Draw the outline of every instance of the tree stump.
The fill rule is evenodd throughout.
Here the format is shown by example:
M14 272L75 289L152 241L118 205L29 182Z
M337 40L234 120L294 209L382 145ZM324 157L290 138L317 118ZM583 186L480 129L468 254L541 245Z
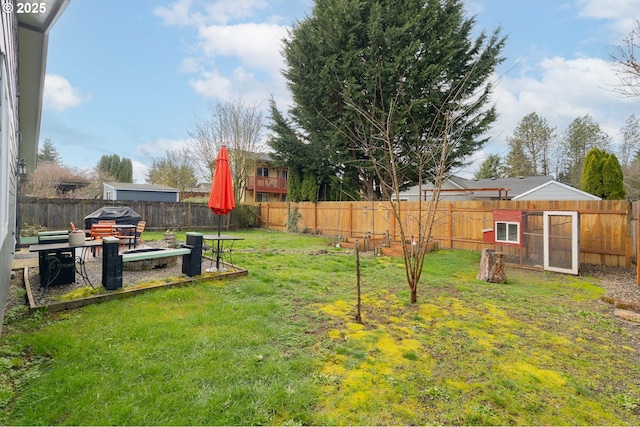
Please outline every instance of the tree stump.
M504 260L505 256L503 253L494 251L494 250L485 248L482 251L479 272L476 279L494 283L506 283L506 276L504 268Z

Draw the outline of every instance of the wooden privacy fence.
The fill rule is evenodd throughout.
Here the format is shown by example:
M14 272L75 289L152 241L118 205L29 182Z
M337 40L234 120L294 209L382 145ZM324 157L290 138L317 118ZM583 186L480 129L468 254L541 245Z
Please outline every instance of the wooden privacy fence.
M18 204L21 227L25 224L43 226L50 230L70 228L70 222L74 222L78 228L84 227L84 218L98 209L107 206L127 206L137 212L147 224L145 229L152 230L164 230L168 229L187 230L199 230L216 229L218 225L218 216L213 214L206 205L174 202L147 202L112 201L83 199L58 199L22 198ZM222 217L222 226L226 228L229 220L229 228L236 228L236 217L234 209L228 217Z
M580 262L616 266L630 267L633 259L637 259L638 217L640 202L635 202L633 207L625 201L461 201L457 202L440 202L434 230L432 235L441 248L465 249L478 251L494 245L483 241L482 229L493 228L493 211L499 209L576 211L580 213ZM147 223L147 229L154 230L176 229L183 230L212 230L217 228L218 218L204 205L185 203L147 202L126 202L80 199L52 199L22 198L18 204L20 224L44 226L51 230L58 229L69 229L71 221L80 227L84 226L84 217L103 206L127 206L138 212ZM298 223L298 228L331 236L347 238L360 238L368 236L375 240L387 235L393 241L400 241L398 226L390 208L390 202L342 202L294 203L257 203L259 226L280 230L286 230L287 214L297 207L301 217ZM408 234L417 234L418 202L402 202L402 217ZM233 210L228 218L222 218L222 226L226 228L228 219L230 228L237 228L237 210Z
M439 202L432 238L438 242L440 248L464 249L477 251L494 247L492 243L484 242L482 229L494 228L493 210L558 211L577 211L580 215L580 262L614 266L631 267L631 260L634 256L633 247L631 205L626 201L465 201L453 202ZM400 241L398 224L387 201L373 202L346 202L260 203L258 213L261 226L278 230L286 230L287 215L296 208L301 215L297 225L299 229L331 236L346 238L369 236L376 239L387 234L392 241ZM418 202L401 202L402 220L408 235L417 234ZM423 212L427 210L423 202Z

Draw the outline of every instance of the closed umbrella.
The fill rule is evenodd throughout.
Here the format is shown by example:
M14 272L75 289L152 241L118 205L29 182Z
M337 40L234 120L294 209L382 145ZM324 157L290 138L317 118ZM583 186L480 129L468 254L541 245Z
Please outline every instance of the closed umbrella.
M221 221L221 216L229 214L235 207L235 201L231 174L226 146L222 146L216 159L216 165L208 205L214 214L218 215L218 237L220 237ZM216 262L216 269L219 270L220 258L220 240L218 239L218 246Z

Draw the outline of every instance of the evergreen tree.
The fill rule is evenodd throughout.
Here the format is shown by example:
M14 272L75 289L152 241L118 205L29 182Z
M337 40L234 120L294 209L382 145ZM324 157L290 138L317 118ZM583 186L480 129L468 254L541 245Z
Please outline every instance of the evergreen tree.
M393 107L392 121L388 124L394 135L394 150L400 162L395 172L402 175L403 189L418 181L417 153L442 145L442 135L446 134L453 148L449 152L447 168L459 166L465 157L483 146L487 140L481 136L495 119L495 108L488 105L492 87L488 80L501 60L500 53L505 42L497 30L489 36L482 31L474 41L474 18L466 18L462 0L317 0L311 15L295 25L288 40L284 41L284 54L287 67L284 72L295 103L290 113L295 124L324 161L324 168L332 167L344 191L356 190L367 199L388 198L391 177L374 170L372 164L382 162L384 146L354 106L376 118L388 116ZM445 110L457 118L453 124L438 119ZM432 169L434 161L424 169Z
M614 154L609 154L604 160L602 168L602 178L604 190L604 199L611 200L620 200L624 199L626 194L623 183L623 174L621 166L617 158Z
M268 138L267 143L274 151L273 157L276 165L288 167L288 200L295 201L305 201L312 200L310 194L302 190L303 180L311 180L316 186L320 185L332 188L335 181L335 170L327 162L326 147L319 146L317 142L309 141L295 131L292 123L283 116L276 106L275 101L270 99L270 116L271 122L268 127L272 131ZM318 195L317 188L313 193L313 198L317 200Z
M108 169L109 174L115 177L118 181L119 183L120 162L121 162L119 155L115 154L111 156L111 160L109 166L109 171Z
M605 151L608 147L611 139L600 127L589 114L584 116L577 118L569 125L562 143L562 150L561 154L564 166L562 168L569 184L577 188L581 186L581 179L584 160L588 151L592 148L599 148Z
M518 151L518 156L513 157L523 156L527 158L527 170L520 166L507 162L510 168L520 169L520 175L525 176L537 176L542 175L546 176L549 172L548 167L548 154L550 145L553 138L554 129L548 125L546 120L533 112L524 117L519 123L514 132L513 136L507 138L510 148Z
M97 165L98 171L111 177L117 182L133 183L133 172L132 161L125 157L121 158L116 154L111 155L102 155Z
M38 156L38 162L44 162L53 163L59 165L61 164L60 160L60 156L56 148L50 138L46 138L43 143L43 145L39 151Z
M605 151L600 150L597 148L592 148L587 154L584 161L584 165L582 170L581 185L582 190L599 197L604 197L605 192L602 173L604 160L607 155Z
M624 199L625 194L622 169L616 156L598 148L593 148L588 153L584 161L584 166L582 172L582 190L607 200L615 200Z
M502 168L500 155L495 154L490 155L484 160L479 169L474 175L474 179L482 179L501 178L501 168Z
M302 181L301 188L301 192L303 200L306 201L317 202L318 198L318 186L313 175L309 174L304 177Z
M303 200L302 192L301 187L301 179L298 171L290 168L288 171L287 190L287 200L293 202L298 202Z
M533 168L530 159L525 154L521 143L509 141L510 151L506 159L503 174L504 172L505 177L509 177L532 176L532 172Z

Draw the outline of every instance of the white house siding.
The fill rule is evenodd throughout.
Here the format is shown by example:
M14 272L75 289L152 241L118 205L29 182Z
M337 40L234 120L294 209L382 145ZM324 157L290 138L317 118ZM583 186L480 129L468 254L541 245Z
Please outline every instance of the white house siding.
M527 200L525 201L548 200L602 200L598 197L558 182L551 181L514 198L514 200Z
M16 170L18 147L19 142L18 138L17 93L17 20L15 14L3 13L0 16L1 23L0 46L0 107L0 273L0 332L1 330L10 278L12 261L16 244Z

